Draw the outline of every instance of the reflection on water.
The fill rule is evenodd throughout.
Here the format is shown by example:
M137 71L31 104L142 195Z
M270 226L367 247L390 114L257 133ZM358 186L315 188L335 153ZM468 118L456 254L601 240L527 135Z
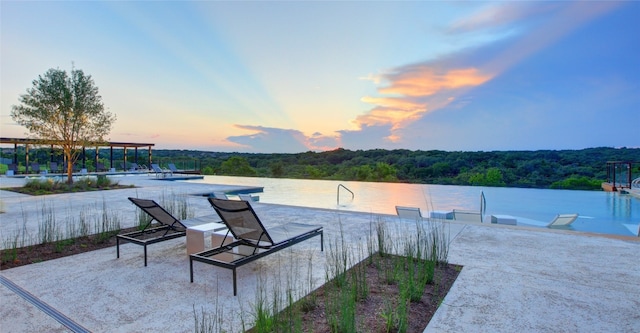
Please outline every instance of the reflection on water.
M579 213L580 217L569 228L575 230L624 235L632 234L623 224L640 224L640 200L624 194L596 191L581 191L460 186L361 182L262 178L213 176L206 176L202 179L188 182L229 185L259 186L264 188L264 193L260 193L260 202L299 206L357 211L386 214L395 214L395 206L405 206L420 207L425 215L430 211L449 211L454 209L479 210L481 191L485 194L487 205L486 214L502 214L516 216L519 221L530 221L541 223L549 222L558 214ZM340 184L354 192L355 196L351 201L351 195L343 189L340 190L340 201L338 205L338 190Z

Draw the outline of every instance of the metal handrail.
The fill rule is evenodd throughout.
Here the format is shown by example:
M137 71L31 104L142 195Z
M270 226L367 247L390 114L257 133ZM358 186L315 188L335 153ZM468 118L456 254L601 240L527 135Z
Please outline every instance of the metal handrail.
M355 196L353 192L343 185L341 184L340 183L337 187L337 204L339 207L340 203L340 189L341 187L350 192L352 196L352 201L355 197Z
M640 188L640 177L635 179L632 182L632 183L631 187L634 188Z
M481 192L480 201L480 216L481 222L483 222L483 218L485 213L486 213L486 199L484 194L482 190Z

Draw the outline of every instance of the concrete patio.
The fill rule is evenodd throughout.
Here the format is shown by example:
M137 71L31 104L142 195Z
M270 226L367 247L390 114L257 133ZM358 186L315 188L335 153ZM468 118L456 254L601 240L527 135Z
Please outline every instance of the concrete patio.
M232 296L230 271L194 262L194 283L189 282L189 266L184 237L149 246L148 267L143 267L142 247L130 244L121 247L121 257L117 260L115 247L0 271L0 332L66 332L70 331L113 332L194 332L194 311L221 315L224 319L222 326L226 331L238 332L251 326L251 314L257 286L293 285L299 295L323 283L327 245L342 236L356 246L365 244L368 231L375 222L383 221L395 232L410 231L416 227L410 223L403 223L395 216L306 208L259 203L253 206L266 225L275 225L290 221L322 225L325 231L325 252L320 252L318 240L312 239L242 267L238 271L238 296ZM450 239L449 262L465 266L425 332L640 332L640 241L636 238L582 234L574 232L453 221L445 223ZM197 216L211 214L212 210L204 198L195 194L232 189L225 185L210 185L163 181L144 176L121 177L120 184L135 184L137 188L109 191L54 195L44 199L0 190L0 197L7 212L0 216L1 241L21 229L37 235L39 211L44 204L53 208L58 221L73 219L78 210L100 210L103 202L120 216L122 227L136 225L134 206L125 199L129 196L158 199L163 196L189 194L188 201ZM0 186L21 186L20 179L1 177ZM300 281L290 280L292 276L300 277Z

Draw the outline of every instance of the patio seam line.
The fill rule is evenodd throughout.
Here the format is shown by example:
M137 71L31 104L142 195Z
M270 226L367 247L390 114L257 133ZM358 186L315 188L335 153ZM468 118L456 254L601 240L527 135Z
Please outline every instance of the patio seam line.
M90 333L90 331L77 323L54 308L39 299L4 276L0 275L0 283L48 315L66 327L74 332L83 333Z

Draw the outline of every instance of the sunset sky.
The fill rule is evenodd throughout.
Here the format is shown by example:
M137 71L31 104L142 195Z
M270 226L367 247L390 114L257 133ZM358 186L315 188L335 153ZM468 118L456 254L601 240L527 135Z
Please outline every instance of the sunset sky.
M14 123L9 113L37 77L53 67L70 71L73 66L92 76L107 109L118 116L108 140L157 144L155 148L274 153L290 153L336 149L393 149L465 151L565 149L596 147L640 147L640 2L552 2L314 1L234 1L75 1L1 1L0 7L0 137L27 137L26 129Z

